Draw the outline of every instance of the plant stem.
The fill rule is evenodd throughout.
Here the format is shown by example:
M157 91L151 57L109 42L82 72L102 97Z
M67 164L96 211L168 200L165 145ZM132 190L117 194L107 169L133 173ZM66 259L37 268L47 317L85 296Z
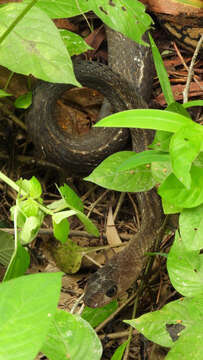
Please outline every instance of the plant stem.
M0 45L3 41L14 28L21 20L27 13L35 4L38 0L32 0L23 10L14 20L9 26L5 32L4 32L0 38Z

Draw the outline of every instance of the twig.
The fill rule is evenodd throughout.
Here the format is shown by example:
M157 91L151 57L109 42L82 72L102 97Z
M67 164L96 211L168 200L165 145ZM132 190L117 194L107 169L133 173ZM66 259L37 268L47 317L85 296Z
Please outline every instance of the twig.
M202 35L198 42L192 58L191 63L189 68L187 80L185 88L183 92L183 103L186 103L188 100L189 87L190 87L191 80L193 73L193 68L198 54L200 49L203 42L203 35ZM202 88L201 85L200 87Z

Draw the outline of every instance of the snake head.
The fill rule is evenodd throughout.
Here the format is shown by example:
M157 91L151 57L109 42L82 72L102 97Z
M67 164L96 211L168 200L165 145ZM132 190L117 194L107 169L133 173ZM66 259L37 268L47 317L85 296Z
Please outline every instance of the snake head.
M88 306L92 308L101 307L107 304L117 297L118 295L118 287L115 281L112 277L112 268L108 265L103 268L97 271L97 272L90 276L87 285L85 292L84 301L85 305Z

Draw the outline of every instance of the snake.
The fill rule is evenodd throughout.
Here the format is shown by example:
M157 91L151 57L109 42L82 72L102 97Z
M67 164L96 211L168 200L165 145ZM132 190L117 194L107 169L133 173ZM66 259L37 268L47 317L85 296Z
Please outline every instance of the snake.
M39 81L33 93L33 102L26 117L28 132L39 151L48 159L73 173L86 174L90 172L104 159L111 154L121 150L125 147L129 139L129 130L114 128L93 128L86 134L78 138L63 132L53 115L56 106L56 102L65 91L74 88L69 84L53 84ZM152 87L153 67L151 52L150 48L136 43L118 32L106 27L108 46L108 66L102 64L86 61L74 63L74 69L77 80L84 86L97 90L111 103L111 112L117 112L128 109L147 108ZM140 193L136 193L136 197L140 214L141 222L140 229L120 253L113 256L104 266L89 277L85 291L84 304L90 307L102 307L117 297L126 290L140 277L147 261L146 253L153 250L156 239L160 236L160 230L164 221L164 217L160 199L155 189ZM152 131L143 129L131 129L130 134L133 151L138 152L146 150L153 137ZM146 34L144 40L148 39Z
M164 218L160 199L155 189L146 192L136 193L136 197L140 213L141 221L141 225L139 230L122 251L114 255L104 266L89 277L85 293L84 300L85 305L94 308L103 306L115 299L132 285L139 277L142 273L147 261L147 257L145 253L153 250L155 242L159 235L163 222ZM150 47L140 45L125 37L124 35L109 28L106 28L109 53L108 63L115 73L120 74L128 83L130 87L133 87L133 92L142 99L142 103L149 100L152 87L153 66ZM153 137L152 131L143 129L131 129L132 149L136 152L144 151L151 142ZM136 104L132 100L131 106L135 109ZM126 57L126 49L129 50ZM146 34L144 40L148 39ZM114 45L119 43L119 47Z

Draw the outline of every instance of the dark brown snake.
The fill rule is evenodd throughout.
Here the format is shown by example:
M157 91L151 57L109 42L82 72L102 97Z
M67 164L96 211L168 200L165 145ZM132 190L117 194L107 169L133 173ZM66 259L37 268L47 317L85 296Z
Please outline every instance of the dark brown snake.
M107 156L125 146L128 136L127 129L93 128L88 134L78 139L65 134L57 124L53 116L56 101L63 92L73 87L73 85L42 83L34 91L33 104L27 116L28 129L34 143L52 161L62 166L71 168L73 172L82 172L87 173ZM77 79L83 85L98 90L108 99L111 104L113 112L136 108L147 108L147 103L151 90L153 72L150 48L140 46L122 35L107 28L109 55L109 64L113 71L109 67L88 62L75 64L75 71ZM89 278L84 300L86 305L93 307L100 307L117 297L121 293L130 287L135 280L139 277L146 263L146 252L152 250L163 221L163 215L160 200L155 190L136 194L141 218L141 226L139 231L122 252L114 256L108 263ZM145 150L152 139L151 131L139 129L131 129L132 146L134 151L139 152Z

